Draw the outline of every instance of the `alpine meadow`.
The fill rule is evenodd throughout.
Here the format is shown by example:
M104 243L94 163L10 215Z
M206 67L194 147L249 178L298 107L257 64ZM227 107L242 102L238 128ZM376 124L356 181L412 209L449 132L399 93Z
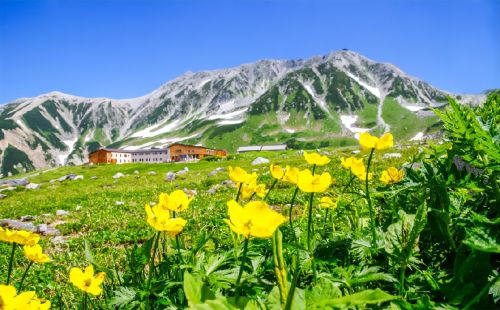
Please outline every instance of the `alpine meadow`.
M500 309L500 155L499 4L493 0L392 1L294 0L241 1L79 0L1 0L0 5L0 141L0 310L92 309L291 310L336 309L445 310Z

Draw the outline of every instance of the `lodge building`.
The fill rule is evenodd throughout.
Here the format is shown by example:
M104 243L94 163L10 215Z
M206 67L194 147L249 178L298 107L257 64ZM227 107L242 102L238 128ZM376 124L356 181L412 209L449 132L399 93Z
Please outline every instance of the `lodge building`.
M134 150L127 150L104 148L94 151L89 154L89 163L95 164L102 163L118 164L131 163L154 163L173 162L195 160L201 159L207 156L214 156L223 157L227 156L227 152L224 150L211 149L205 147L175 143L164 148L158 148Z

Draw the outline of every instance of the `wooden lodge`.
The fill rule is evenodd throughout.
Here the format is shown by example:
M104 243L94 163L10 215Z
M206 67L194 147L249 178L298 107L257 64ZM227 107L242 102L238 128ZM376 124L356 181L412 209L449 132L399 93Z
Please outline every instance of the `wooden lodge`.
M172 162L198 160L208 156L226 157L228 153L224 150L212 149L201 146L199 146L175 143L165 148L159 148L132 150L127 150L104 148L94 151L89 154L89 163L95 164L104 163L115 164L134 163L138 162L145 163L153 163Z

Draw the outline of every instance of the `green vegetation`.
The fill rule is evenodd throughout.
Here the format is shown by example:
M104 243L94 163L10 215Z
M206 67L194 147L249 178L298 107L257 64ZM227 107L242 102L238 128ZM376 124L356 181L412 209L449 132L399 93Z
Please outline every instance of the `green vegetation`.
M425 118L418 117L415 113L408 110L403 107L392 97L386 97L383 105L382 116L385 121L390 125L392 133L394 132L395 137L399 139L406 139L410 138L418 132L425 132L440 120L437 116L423 117Z
M55 102L51 100L48 100L41 104L45 109L52 117L55 120L59 122L62 128L65 132L72 132L72 128L69 125L59 113L58 108Z
M470 107L459 105L450 99L450 108L438 113L446 129L447 142L410 146L400 149L401 158L385 158L384 152L395 152L389 139L361 140L362 146L372 148L357 155L362 165L340 158L351 156L359 147L323 149L327 157L302 154L296 151L238 154L227 160L203 160L196 163L137 164L64 167L31 176L30 181L42 184L39 190L15 189L0 204L0 214L11 219L29 214L38 216L35 223L46 223L60 229L67 244L55 245L45 236L40 242L52 259L50 263L32 265L23 287L51 300L54 308L75 309L86 304L93 308L156 309L372 309L497 309L500 298L500 212L498 208L500 175L500 92L491 94L484 106ZM106 275L101 296L87 296L70 283L68 276L70 267L90 265ZM7 268L0 268L0 279L12 279L17 288L28 263L19 250L14 254L14 273L9 277ZM289 171L283 179L281 167L270 171L269 165L251 166L250 162L257 156L267 157L271 163L296 167L301 171L295 179ZM12 244L0 243L0 266L9 266ZM176 189L193 195L193 201L184 202L172 195L167 199L159 198L160 193L172 193ZM84 180L49 182L68 173L83 174ZM257 182L247 172L228 176L228 165L257 173ZM164 181L165 172L183 170L186 165L190 169L171 181ZM257 197L246 190L263 183L269 191ZM164 223L181 223L184 218L185 225L165 227L167 233L155 231ZM227 185L228 178L245 183L243 190L235 184ZM70 210L68 216L54 216L57 209ZM117 171L126 175L118 179L111 178ZM241 209L232 199L243 205L256 204ZM210 173L217 168L227 168L219 173ZM154 213L147 214L152 202ZM332 183L326 173L336 179ZM313 182L314 175L323 175Z
M1 173L5 176L7 176L9 172L13 174L16 174L20 172L19 166L27 171L35 169L32 162L24 152L20 150L9 144L5 151L4 150L1 166Z
M55 134L60 132L42 115L39 109L33 109L23 114L23 121L28 127L42 135L51 145L58 149L62 150L66 150L67 146L61 142L59 138Z

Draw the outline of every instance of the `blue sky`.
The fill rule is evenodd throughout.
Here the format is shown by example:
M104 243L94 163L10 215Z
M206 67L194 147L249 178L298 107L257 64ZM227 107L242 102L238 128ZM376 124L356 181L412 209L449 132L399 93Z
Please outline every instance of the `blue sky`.
M500 1L462 0L368 0L313 1L309 0L212 0L208 1L180 0L163 1L144 0L0 0L0 103L22 97L30 97L54 90L87 97L129 98L143 95L184 72L216 69L252 62L262 58L281 59L306 58L345 48L356 51L374 60L393 63L407 73L421 78L442 89L461 93L468 92L475 93L500 86Z

